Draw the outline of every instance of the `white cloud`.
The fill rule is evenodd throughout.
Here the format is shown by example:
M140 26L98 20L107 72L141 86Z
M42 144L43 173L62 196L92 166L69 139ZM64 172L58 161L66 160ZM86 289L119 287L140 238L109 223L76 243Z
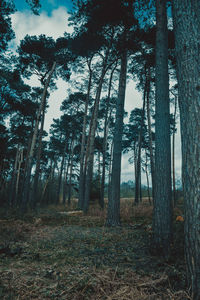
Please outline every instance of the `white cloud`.
M51 15L47 15L44 11L38 16L33 14L29 11L22 12L18 11L12 17L12 25L16 35L16 38L12 44L15 48L25 36L26 34L31 35L35 35L46 34L47 36L51 36L55 39L63 35L64 31L72 32L72 27L68 27L68 15L66 7L60 7L52 11ZM50 125L52 124L53 118L58 118L61 114L60 110L60 106L62 102L66 96L67 83L60 79L57 82L58 89L52 93L48 102L49 106L46 116L45 125L45 130L49 130ZM32 77L28 83L34 86L40 85L36 77Z
M53 10L50 16L43 12L38 16L33 14L29 11L21 12L19 11L12 15L12 25L16 35L15 44L19 45L21 39L23 39L26 34L31 35L35 35L46 34L47 36L51 36L56 39L60 36L62 36L65 31L72 32L72 27L68 27L68 15L66 7L60 7L57 9Z

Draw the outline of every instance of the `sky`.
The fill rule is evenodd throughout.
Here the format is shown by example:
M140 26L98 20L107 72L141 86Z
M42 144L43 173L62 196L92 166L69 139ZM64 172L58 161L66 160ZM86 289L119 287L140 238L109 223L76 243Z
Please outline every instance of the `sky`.
M68 22L69 12L72 7L72 3L71 0L41 0L42 6L40 10L40 15L34 15L31 11L25 0L14 0L17 10L12 16L12 25L15 32L16 38L12 41L10 45L12 48L16 47L26 34L35 35L45 34L54 38L62 36L65 31L71 33L73 28L68 26ZM67 90L70 86L70 81L67 83L60 79L57 82L57 90L51 94L48 102L49 106L46 116L45 123L45 130L48 132L54 118L59 118L61 114L60 109L61 102L67 97ZM131 80L127 85L125 103L125 110L129 112L136 107L142 107L142 95L136 90L135 85ZM121 180L123 181L134 180L134 167L128 161L129 155L122 155L122 169ZM178 177L180 177L181 171L180 133L178 128L176 136L176 149L175 153L176 165L176 172ZM35 86L39 83L33 78L31 83ZM142 177L142 183L146 185L146 179L144 175Z

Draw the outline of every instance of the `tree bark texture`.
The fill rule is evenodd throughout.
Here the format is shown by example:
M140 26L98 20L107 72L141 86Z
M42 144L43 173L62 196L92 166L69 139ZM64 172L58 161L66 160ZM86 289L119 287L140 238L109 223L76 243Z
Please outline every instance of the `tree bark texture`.
M62 179L63 171L65 163L66 156L67 144L67 138L65 135L64 147L62 157L60 169L58 180L58 186L56 200L56 204L58 205L60 201L60 195L61 189Z
M168 34L167 25L166 4L166 0L156 0L156 29L157 27L156 36L156 107L155 130L155 170L154 203L153 226L153 246L156 252L167 258L170 252L170 247L172 235L172 214L171 191L171 157L170 134L170 123L169 100L169 86L168 63Z
M38 189L38 184L40 173L40 163L42 151L42 139L44 127L45 115L46 98L45 101L42 112L41 113L41 123L38 138L38 145L36 159L36 167L34 179L33 193L32 198L32 205L34 206L37 204L39 196Z
M104 197L105 181L106 163L106 158L107 144L109 125L109 114L110 104L110 100L112 85L114 71L116 70L116 65L111 71L109 83L108 89L108 93L106 106L105 119L104 128L103 147L103 153L102 172L101 185L100 196L100 200L99 202L102 209L104 208Z
M121 66L119 82L118 98L117 101L116 114L115 127L113 143L113 157L112 166L111 183L109 187L108 196L108 207L106 225L109 226L120 226L120 190L121 168L122 142L123 128L124 107L125 97L126 84L127 66L127 51L128 50L124 49L121 59Z
M177 206L176 205L176 185L175 180L176 182L175 169L175 142L176 126L176 120L177 104L177 96L175 96L174 111L173 119L174 121L173 131L172 138L172 178L173 194L173 207Z
M150 67L149 68L147 71L147 88L146 103L147 119L148 137L148 143L150 158L151 175L152 187L152 199L154 203L154 178L155 174L154 169L155 169L153 145L152 132L151 120L150 105L150 99L151 83L151 79L150 81L151 76Z
M69 160L70 166L69 180L68 193L68 206L70 206L71 202L71 196L72 184L72 180L73 166L74 150L74 138L71 143L70 156L70 162Z
M87 119L88 109L90 94L92 79L92 72L91 67L92 57L88 62L89 75L87 92L87 96L85 104L85 108L84 115L83 123L82 136L81 145L80 164L79 186L79 192L78 207L79 209L83 209L84 197L84 188L85 178L84 173L85 175L84 168L84 159L85 155L86 137L86 131Z
M179 103L181 127L182 151L182 171L183 187L185 206L185 249L187 272L188 284L192 291L192 299L196 300L200 299L200 152L200 65L200 2L197 0L173 0L173 12L175 35L175 42L177 65L178 88L179 94Z
M142 141L142 136L144 124L145 113L146 95L146 82L145 85L143 95L143 105L141 118L139 135L138 142L138 148L136 162L136 166L135 185L135 199L134 204L137 205L139 204L139 198L141 198L141 191L140 193L141 185L141 159Z

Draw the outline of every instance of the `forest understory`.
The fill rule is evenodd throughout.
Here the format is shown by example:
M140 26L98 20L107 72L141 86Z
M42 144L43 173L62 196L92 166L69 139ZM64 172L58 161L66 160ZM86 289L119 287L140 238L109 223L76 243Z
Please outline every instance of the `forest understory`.
M167 261L162 258L152 254L150 250L152 206L145 202L136 207L132 206L133 199L121 199L121 216L122 226L117 228L108 228L104 227L106 214L100 210L96 204L91 205L89 214L85 216L77 213L68 216L67 211L73 211L76 204L74 200L70 208L60 206L41 209L37 213L27 213L23 218L17 217L15 213L0 215L0 299L58 299L73 300L92 299L123 300L138 299L142 300L149 299L191 299L186 289L185 266L183 244L183 222L176 217L182 215L181 204L174 210L174 240L170 257Z

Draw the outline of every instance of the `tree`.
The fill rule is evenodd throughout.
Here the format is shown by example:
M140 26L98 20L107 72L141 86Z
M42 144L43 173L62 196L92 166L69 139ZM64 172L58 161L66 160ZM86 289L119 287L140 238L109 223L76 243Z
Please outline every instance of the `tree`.
M0 4L0 53L6 50L8 46L8 42L14 38L15 36L14 32L12 28L11 19L10 15L14 13L15 12L15 8L13 3L10 1L2 0Z
M14 38L15 36L15 34L12 28L12 24L10 15L14 13L16 11L15 6L12 0L1 0L0 5L0 53L8 49L8 42ZM34 14L38 14L38 10L40 7L40 1L38 0L26 0L26 2L30 5L31 9Z
M191 1L181 0L173 0L173 13L175 36L177 67L178 86L181 127L182 153L182 170L183 188L185 208L185 249L188 284L191 289L192 295L192 299L196 300L200 298L200 258L199 254L200 242L200 224L199 220L200 212L200 196L199 192L200 188L200 175L199 171L200 161L199 149L200 141L200 84L199 80L200 76L200 53L199 49L200 33L200 2L196 0Z
M25 77L30 78L33 74L37 75L40 82L43 87L43 91L35 125L30 149L29 153L27 157L27 166L25 178L23 201L23 207L25 207L29 201L30 195L30 190L29 186L30 184L31 168L32 170L34 152L36 144L36 139L38 134L40 119L41 121L41 125L39 137L38 147L38 151L34 185L34 199L36 199L35 194L37 190L40 166L40 161L42 142L42 135L45 115L46 101L48 95L47 91L49 87L54 88L55 84L52 80L53 77L55 77L55 70L59 68L60 73L65 79L69 79L69 70L66 64L66 60L68 63L68 58L70 58L65 55L63 58L62 48L60 44L60 39L57 43L50 37L46 37L45 35L35 36L27 36L21 42L18 50L21 68L23 73ZM64 65L64 72L62 71Z
M153 225L153 245L158 253L168 258L172 236L172 214L171 191L171 157L170 134L170 124L169 101L169 86L168 63L168 35L167 24L166 1L157 0L156 3L156 101L155 134L155 179L154 202Z
M24 189L22 200L22 210L25 210L30 199L29 200L30 192L30 184L31 170L32 168L34 151L36 143L36 140L38 132L39 123L41 114L44 109L47 92L51 78L56 67L56 62L54 62L52 66L52 68L48 74L47 80L46 80L43 92L41 97L41 101L37 114L37 116L33 133L31 144L27 159L27 165L25 178Z
M145 123L146 119L144 113L144 106L142 109L136 108L135 109L131 111L128 124L126 125L125 126L124 132L123 149L124 153L132 151L132 155L129 160L130 163L134 162L135 178L135 204L138 204L139 200L140 193L141 187L141 166L142 160L141 153L143 149L147 150L148 146L147 137L147 127ZM138 160L139 158L139 162L138 164Z
M108 87L108 94L106 99L105 100L105 105L103 101L103 103L106 107L105 108L105 113L104 117L105 119L104 126L103 145L102 149L103 147L102 168L101 188L100 191L100 200L99 202L102 209L104 208L104 195L105 181L106 163L107 155L108 137L108 133L111 119L112 115L113 105L111 105L113 100L112 98L111 100L111 93L113 81L113 76L117 66L117 62L116 64L111 71L110 76Z
M107 218L106 222L107 226L120 226L120 189L121 167L122 144L123 124L124 111L125 93L126 87L127 65L127 51L126 46L121 54L121 66L119 82L119 86L117 102L116 117L115 124L115 128L113 142L113 158L112 167L111 182L108 194L108 205ZM123 36L126 41L126 29Z

